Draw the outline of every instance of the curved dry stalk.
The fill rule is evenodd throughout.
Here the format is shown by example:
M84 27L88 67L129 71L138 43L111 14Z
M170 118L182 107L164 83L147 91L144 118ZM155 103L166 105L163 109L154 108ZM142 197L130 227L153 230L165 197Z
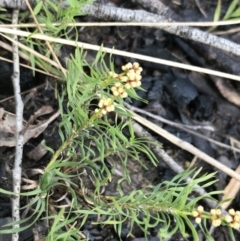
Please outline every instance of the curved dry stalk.
M230 83L225 81L221 78L211 76L215 84L222 96L230 102L236 105L236 106L240 106L240 98L239 91L237 89L230 85Z

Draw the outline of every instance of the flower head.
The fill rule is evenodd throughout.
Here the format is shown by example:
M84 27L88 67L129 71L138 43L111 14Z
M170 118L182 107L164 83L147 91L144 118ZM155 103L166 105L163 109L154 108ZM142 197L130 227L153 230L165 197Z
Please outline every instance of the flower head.
M114 109L113 100L110 98L106 98L108 99L100 99L99 104L98 102L98 107L100 108L95 109L95 113L100 112L102 112L100 113L104 115L107 114L109 112L114 111L115 107Z
M117 82L111 89L112 92L114 96L120 96L122 98L126 98L127 96L127 94L123 85L119 82Z
M192 211L192 216L195 217L195 222L198 224L202 223L201 222L202 217L201 219L201 217L204 210L203 206L198 206L197 209Z

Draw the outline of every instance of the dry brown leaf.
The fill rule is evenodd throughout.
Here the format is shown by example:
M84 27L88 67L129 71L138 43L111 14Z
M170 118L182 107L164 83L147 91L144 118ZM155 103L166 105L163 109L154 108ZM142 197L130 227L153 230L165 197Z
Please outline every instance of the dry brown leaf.
M15 115L11 113L6 111L2 108L0 108L0 146L7 146L11 147L16 145L16 139L15 135L16 129L16 119ZM24 131L24 143L26 143L29 139L34 138L35 138L45 130L49 123L59 116L60 112L61 111L58 111L47 120L46 121L42 121L35 125L27 125L30 124L25 121L24 120L23 126L24 124L24 128L27 127ZM44 115L52 112L52 107L48 106L45 106L41 108L34 114L35 117L39 117L40 115Z
M225 98L230 102L238 106L240 106L240 96L238 91L233 87L231 83L226 81L223 79L219 77L212 77L215 83L215 84L219 91L222 95Z
M41 143L39 144L31 151L27 153L27 156L31 159L35 161L39 161L47 152L46 147L45 149L42 143Z

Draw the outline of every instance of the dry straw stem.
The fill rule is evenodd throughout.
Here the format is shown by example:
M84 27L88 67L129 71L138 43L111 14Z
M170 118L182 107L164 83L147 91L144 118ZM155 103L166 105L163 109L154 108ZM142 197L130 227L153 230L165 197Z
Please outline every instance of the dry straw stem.
M201 27L218 26L235 25L240 23L240 20L226 20L228 21L208 22L162 22L158 23L144 22L90 22L84 23L80 22L72 23L68 23L68 27L90 27L97 26L95 27L114 26L134 26L151 27L172 26L197 26ZM21 24L0 24L0 27L7 28L17 27L18 28L36 28L36 23L23 23ZM55 26L59 26L63 24L61 23L55 22L50 25ZM47 25L43 23L38 23L38 25L37 26L42 27L46 27Z
M9 37L1 33L1 32L0 30L0 35L2 36L13 43L14 44L18 46L20 48L25 50L29 53L31 53L37 57L41 58L42 59L51 65L57 68L59 67L57 63L56 63L52 60L40 54L36 51L17 41L12 38ZM13 33L13 35L15 31L16 32L19 30L14 30Z
M20 63L20 66L30 69L35 71L49 76L57 79L61 80L63 79L61 79L57 76L50 73L44 71L44 70L32 67L28 65ZM5 62L13 63L13 61L11 60L0 56L0 60L7 61ZM29 56L28 58L27 56L26 60L30 60ZM0 103L4 101L0 100ZM26 91L25 93L27 93ZM19 55L20 57L20 54Z
M51 64L57 67L57 65L55 62L48 58L40 54L34 50L18 42L13 40L13 39L6 36L6 38L20 47L21 47L27 51L29 53L31 53L40 58L45 60L45 61L51 65ZM28 65L20 63L20 66L36 71L55 78L57 79L61 79L59 77L50 73L40 69L34 68ZM13 52L13 47L8 44L1 41L0 42L0 47L9 51L9 52ZM30 61L30 57L26 54L20 51L19 52L19 57L27 61ZM1 60L12 63L14 62L11 60L0 56L0 60ZM1 99L0 104L2 101Z
M13 52L13 48L12 46L8 44L3 42L4 41L0 41L0 47L4 49L10 51L8 52ZM24 53L20 51L19 52L19 56L24 59L26 60L30 60L30 58ZM17 27L13 25L11 28L15 27Z
M147 56L139 54L131 53L124 51L113 49L85 43L68 40L60 38L56 38L45 35L39 34L33 34L29 32L18 30L13 31L13 30L5 28L0 28L0 33L15 34L19 36L28 37L35 39L44 40L48 40L48 41L67 45L81 48L94 50L97 51L101 50L104 52L132 58L151 62L155 63L162 64L174 67L185 69L202 73L214 75L234 80L240 81L240 76L225 73L218 71L211 70L206 68L203 68L175 62ZM11 39L4 35L4 37L12 41ZM53 65L57 67L57 63L53 63L55 64Z
M171 134L165 130L151 122L131 111L130 111L132 115L133 119L134 119L138 122L166 139L177 146L193 154L193 155L198 157L211 165L224 172L228 175L240 181L240 175L226 166L222 164L213 158L198 149L189 143L186 142Z

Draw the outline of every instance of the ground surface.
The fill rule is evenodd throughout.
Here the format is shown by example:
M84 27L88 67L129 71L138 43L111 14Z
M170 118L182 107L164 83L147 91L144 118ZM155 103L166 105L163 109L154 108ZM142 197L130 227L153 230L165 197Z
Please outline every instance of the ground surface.
M240 108L232 104L222 96L211 78L207 76L166 66L139 61L144 70L142 84L146 92L139 92L139 95L149 101L147 105L137 101L133 102L134 106L141 108L172 121L189 125L200 123L208 124L215 128L215 132L205 131L201 133L229 145L230 136L240 141ZM139 27L104 27L100 28L90 27L79 29L79 41L95 44L103 44L107 47L114 47L118 49L179 62L186 63L228 72L228 69L219 69L219 62L209 56L208 51L202 45L173 36L159 29ZM126 193L151 183L155 184L164 180L168 180L174 176L174 172L165 166L160 160L158 168L152 167L143 157L143 161L148 167L147 171L130 159L128 168L131 172L132 184L123 184L123 189ZM51 148L56 149L61 141L57 132L58 120L55 120L37 139L31 139L24 147L23 175L28 176L30 169L45 167L51 155L47 154L37 160L33 160L34 154L30 154L43 139ZM204 152L215 158L235 170L239 163L239 154L219 147L183 131L161 123L153 121L182 139L191 143ZM184 1L163 1L185 21L211 21L216 7L216 1L202 2L201 8L207 13L207 18L200 12L195 1L190 0ZM57 107L57 102L54 98L54 91L50 85L38 88L25 104L24 116L26 120L37 110L44 105L51 105L55 111ZM0 147L0 187L11 190L12 186L11 177L11 170L14 158L14 148L8 147ZM183 166L188 165L192 162L194 156L174 146L162 138L158 140L163 143L163 147L170 156L178 163ZM12 96L12 90L10 79L12 72L11 66L0 61L0 68L5 76L1 77L0 100ZM45 82L45 77L38 75L34 78L31 77L31 71L22 70L22 90L27 90ZM11 216L11 204L8 197L0 193L0 222ZM115 240L114 235L105 234L103 230L90 229L96 240ZM212 189L219 190L224 189L230 178L220 171L218 175L219 181ZM130 1L112 1L111 4L126 8L141 9L139 5ZM229 240L227 232L224 228L218 228L214 234L214 240L219 241ZM3 107L6 111L14 113L15 105L13 99L0 102L0 107ZM109 185L106 190L107 194L116 192L116 183L122 170L118 170L116 177ZM136 60L114 56L116 69L120 69L123 64ZM215 168L199 160L195 165L203 167L203 172L215 171ZM239 42L238 33L233 34L226 34L223 36L235 42ZM237 195L232 205L235 209L240 209L239 200L239 195ZM77 21L99 21L92 17L82 17ZM223 1L223 12L226 11L228 4L232 1ZM73 50L63 47L63 55L67 55ZM28 231L21 240L32 240ZM176 235L169 240L184 240L180 235ZM234 82L232 88L239 90L239 84ZM216 30L228 31L229 27L223 27ZM230 56L234 63L238 63L238 59ZM95 54L90 52L88 56L90 60ZM224 56L222 60L226 61L229 56ZM236 241L240 236L236 233ZM25 94L23 99L29 98ZM9 55L2 51L3 55Z

